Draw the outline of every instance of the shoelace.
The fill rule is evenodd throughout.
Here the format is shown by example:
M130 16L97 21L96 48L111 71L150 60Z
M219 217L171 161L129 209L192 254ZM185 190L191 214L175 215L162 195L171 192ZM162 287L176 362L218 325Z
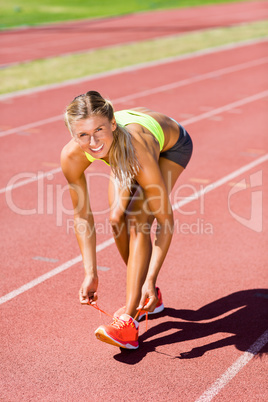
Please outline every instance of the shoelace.
M116 328L119 329L123 329L121 328L130 326L135 327L135 325L133 321L128 321L128 322L121 319L119 319L114 317L114 320L111 325Z
M100 312L100 316L102 313L112 318L113 320L112 326L113 325L119 327L117 328L122 328L123 326L127 324L127 322L113 316L98 307L97 303L89 303L89 305L93 307ZM138 317L143 308L140 308L137 313L133 319L134 322ZM148 328L148 312L144 312L146 313L146 332Z

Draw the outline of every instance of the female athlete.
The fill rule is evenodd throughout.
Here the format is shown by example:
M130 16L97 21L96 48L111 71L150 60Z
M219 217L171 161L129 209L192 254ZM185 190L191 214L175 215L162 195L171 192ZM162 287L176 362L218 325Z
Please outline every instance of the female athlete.
M173 119L162 114L142 107L114 112L111 102L105 99L97 91L90 91L85 94L77 96L66 109L65 122L73 138L63 149L61 155L61 164L63 172L68 182L74 210L75 231L83 259L85 276L79 292L79 297L82 304L94 303L97 299L98 279L96 257L96 235L84 171L98 158L111 166L111 173L108 194L110 209L110 222L117 247L127 267L126 304L114 314L114 321L109 325L102 325L94 332L99 340L128 349L138 349L138 321L144 313L159 313L164 307L160 290L156 286L157 277L170 245L174 225L172 208L169 199L169 194L178 178L190 160L192 152L192 141L185 129ZM155 218L157 223L153 243L150 231Z

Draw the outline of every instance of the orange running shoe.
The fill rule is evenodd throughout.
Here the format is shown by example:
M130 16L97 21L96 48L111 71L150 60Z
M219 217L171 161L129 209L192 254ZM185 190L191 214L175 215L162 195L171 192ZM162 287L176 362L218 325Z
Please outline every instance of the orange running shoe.
M148 312L149 315L156 314L161 312L164 310L164 306L160 289L157 286L156 289L158 300L158 302L153 312ZM114 315L115 318L119 318L122 314L124 314L126 310L126 305L115 312ZM138 318L136 319L140 320L145 316L147 312L145 310L141 310ZM147 304L149 300L147 298L146 301L145 305Z
M119 318L115 318L111 324L107 325L101 325L95 332L96 337L100 340L107 343L120 347L128 349L136 349L139 347L138 338L138 327L136 327L134 320L130 316L126 314L122 314Z

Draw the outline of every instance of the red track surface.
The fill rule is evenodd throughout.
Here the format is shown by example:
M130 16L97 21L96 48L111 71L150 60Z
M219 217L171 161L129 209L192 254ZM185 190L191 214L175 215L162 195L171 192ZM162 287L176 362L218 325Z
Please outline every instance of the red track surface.
M267 96L263 92L267 87L267 43L263 42L205 55L167 63L95 80L81 84L1 101L2 114L1 169L0 190L10 183L11 178L27 179L26 173L47 172L59 166L59 152L69 137L61 119L50 124L37 125L28 131L18 128L23 125L59 115L75 94L94 88L109 96L117 108L145 105L164 112L184 123L194 140L194 153L191 163L183 174L171 196L171 202L175 204L203 187L215 183L214 188L175 211L176 228L170 251L159 276L158 284L162 290L166 308L162 315L150 320L147 333L144 322L140 324L140 350L128 353L96 340L93 332L100 323L108 321L91 308L79 306L77 294L82 278L81 264L71 264L70 268L31 288L29 282L80 255L70 226L72 222L71 207L67 191L61 196L66 184L62 174L58 173L0 194L2 262L1 273L1 332L2 348L0 393L3 401L27 401L126 400L195 401L214 384L215 401L266 401L268 397L265 370L268 348L253 346L267 329L267 208L267 165L259 159L267 154ZM125 301L125 268L113 243L97 253L100 268L99 306L112 314ZM92 208L97 212L96 223L99 245L111 238L108 223L107 200L104 196L109 168L97 161L88 172ZM256 355L244 368L239 359ZM217 381L229 369L229 376L223 382L222 389ZM27 283L23 293L7 295ZM15 134L5 135L5 130L17 127ZM71 214L63 213L62 199ZM25 216L30 209L37 211ZM170 84L169 90L160 86ZM233 363L239 366L236 373ZM224 105L225 111L217 112ZM147 95L141 95L146 88Z
M1 46L0 53L0 64L3 65L81 51L87 51L95 48L171 35L183 33L190 31L210 28L220 26L228 26L245 22L262 20L268 17L268 1L255 1L254 2L225 4L214 6L209 6L142 13L107 19L86 20L78 22L72 22L39 27L10 30L0 33Z

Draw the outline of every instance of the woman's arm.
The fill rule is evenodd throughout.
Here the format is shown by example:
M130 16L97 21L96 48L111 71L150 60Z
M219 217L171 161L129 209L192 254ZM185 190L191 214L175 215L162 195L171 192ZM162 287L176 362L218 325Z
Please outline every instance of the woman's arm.
M142 168L137 176L137 181L143 189L145 196L145 200L143 206L146 210L145 212L150 213L157 219L157 228L150 262L147 274L143 288L141 301L139 307L143 307L146 297L151 298L150 299L145 309L152 312L157 302L155 295L155 288L156 280L167 253L172 239L174 224L172 207L170 203L167 189L162 175L159 166L158 162L154 156L148 153L140 152L139 154L139 158Z
M62 170L69 184L69 189L74 210L74 222L75 232L82 256L85 273L85 278L80 289L79 293L80 303L85 304L97 299L96 290L97 292L98 281L96 255L96 236L93 217L90 205L85 175L84 171L90 164L75 142L73 140L63 148L61 155L61 162Z

